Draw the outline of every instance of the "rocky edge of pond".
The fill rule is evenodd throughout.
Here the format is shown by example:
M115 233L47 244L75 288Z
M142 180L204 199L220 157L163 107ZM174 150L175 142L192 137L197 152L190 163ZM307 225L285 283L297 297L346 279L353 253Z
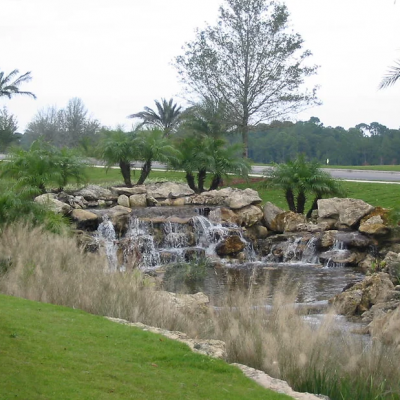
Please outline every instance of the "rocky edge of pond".
M89 251L96 251L98 245L93 239L91 232L95 231L105 216L111 221L120 238L126 232L132 210L136 213L141 210L141 218L151 222L168 220L184 224L190 219L185 213L189 206L197 207L200 212L218 207L221 224L236 224L243 229L246 240L250 241L258 254L275 263L294 261L312 237L318 253L319 263L329 262L349 266L357 266L367 275L363 281L346 288L330 300L338 312L349 317L357 316L368 323L364 333L379 334L385 340L400 345L400 334L396 335L387 328L393 320L400 317L400 230L388 223L388 210L370 205L362 200L347 198L318 199L318 207L308 221L304 215L283 210L268 201L262 208L262 200L254 189L227 188L196 194L185 183L161 182L131 187L112 187L108 189L99 186L91 185L74 192L48 193L37 197L35 201L47 205L53 210L69 217L75 225L77 241ZM219 242L217 251L218 257L242 261L243 244L231 236ZM176 207L176 215L165 217L160 211L167 207ZM284 251L286 245L295 240L299 243L297 249L292 252ZM334 251L335 243L342 243L346 250ZM386 330L391 333L385 336Z

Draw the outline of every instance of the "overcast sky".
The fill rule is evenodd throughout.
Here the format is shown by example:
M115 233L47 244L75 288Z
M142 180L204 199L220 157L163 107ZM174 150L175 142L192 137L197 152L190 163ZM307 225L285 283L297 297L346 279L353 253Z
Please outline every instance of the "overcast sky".
M2 15L0 26L1 57L0 70L7 73L16 68L22 73L32 71L32 81L20 88L36 93L37 101L27 98L0 99L0 106L5 105L17 116L21 132L39 109L52 105L64 107L72 96L81 98L91 114L105 125L112 127L122 124L128 129L133 122L125 116L142 110L144 106L153 106L155 99L174 97L180 104L185 102L178 97L183 93L175 69L170 65L174 58L181 53L181 46L194 38L194 29L216 21L221 0L0 0ZM319 73L309 81L310 87L316 84L320 85L319 97L323 105L292 116L291 120L307 120L311 116L318 117L324 125L350 127L362 122L368 123L376 121L392 128L400 128L400 83L386 90L378 90L379 82L388 69L400 56L400 4L390 0L286 0L293 29L302 35L305 45L313 54L312 61L320 66Z

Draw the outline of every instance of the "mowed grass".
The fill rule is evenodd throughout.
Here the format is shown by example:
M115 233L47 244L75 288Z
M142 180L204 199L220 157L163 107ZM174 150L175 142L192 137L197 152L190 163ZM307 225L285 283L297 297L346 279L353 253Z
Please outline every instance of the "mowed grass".
M266 390L244 376L242 372L222 361L192 353L186 345L131 327L114 323L103 318L77 310L0 295L0 352L1 356L0 371L0 399L97 399L232 399L255 399L284 400L290 397Z

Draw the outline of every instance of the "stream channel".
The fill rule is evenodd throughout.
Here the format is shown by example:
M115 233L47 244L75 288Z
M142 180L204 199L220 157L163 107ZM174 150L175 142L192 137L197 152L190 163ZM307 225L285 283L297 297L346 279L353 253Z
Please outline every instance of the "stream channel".
M257 290L268 288L265 292L265 305L271 304L273 291L284 278L286 285L295 284L298 291L296 304L307 309L312 314L320 315L327 308L329 299L342 291L344 287L363 279L364 275L355 268L330 262L321 263L312 238L306 243L295 237L287 242L283 250L283 258L291 261L276 263L271 255L261 256L254 251L253 244L245 239L242 229L234 224L221 223L220 212L218 208L204 210L192 207L151 207L153 208L134 209L131 214L127 231L119 238L110 220L105 218L98 228L96 238L107 255L109 272L122 271L135 267L153 275L164 276L163 285L164 290L175 292L194 293L201 291L209 296L212 304L217 305L226 292L234 289ZM213 267L206 267L200 279L190 282L179 279L166 279L167 275L168 265L188 262L194 267L198 261L206 258ZM230 236L238 236L244 245L239 258L220 258L216 253L216 248ZM341 243L335 243L331 250L336 252L345 251ZM350 323L344 323L344 318L338 316L338 321L349 327Z

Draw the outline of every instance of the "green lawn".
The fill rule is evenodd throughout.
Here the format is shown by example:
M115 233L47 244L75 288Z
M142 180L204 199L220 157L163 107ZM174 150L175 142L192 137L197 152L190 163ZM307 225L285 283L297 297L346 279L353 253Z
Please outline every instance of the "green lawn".
M58 399L94 399L141 399L145 400L158 399L264 399L277 400L290 398L262 388L246 377L237 369L222 361L192 353L186 345L131 327L114 323L103 318L77 310L0 295L0 399L26 399L33 400Z

